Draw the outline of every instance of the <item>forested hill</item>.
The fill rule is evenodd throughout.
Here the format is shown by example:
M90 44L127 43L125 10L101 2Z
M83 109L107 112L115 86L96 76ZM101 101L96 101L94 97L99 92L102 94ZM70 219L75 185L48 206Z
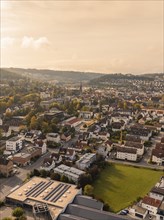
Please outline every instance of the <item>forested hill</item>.
M32 79L36 79L44 81L55 81L63 83L68 83L66 82L75 83L81 81L81 82L85 81L87 82L95 78L102 76L103 74L98 73L86 72L70 71L66 71L42 69L31 69L13 68L3 68L2 70L1 68L3 78L7 72L7 75L5 76L8 76L10 72L13 78L17 77L18 75L22 77L24 76L28 77Z
M24 79L25 77L19 73L14 72L14 73L5 69L1 68L0 69L0 81L7 80L9 81L14 80Z
M120 73L116 74L107 74L99 77L95 79L90 80L90 84L100 84L98 85L103 84L113 83L115 82L119 83L119 81L122 82L145 81L153 81L158 78L162 80L163 78L164 80L164 73L160 73L144 74L139 75L127 74L123 74Z

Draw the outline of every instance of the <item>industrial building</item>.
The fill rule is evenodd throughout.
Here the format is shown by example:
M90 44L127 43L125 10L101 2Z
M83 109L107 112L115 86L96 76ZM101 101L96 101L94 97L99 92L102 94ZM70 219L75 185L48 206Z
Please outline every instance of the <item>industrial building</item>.
M34 215L34 219L37 219L40 215L44 216L44 219L53 220L84 220L101 220L99 219L108 220L117 220L128 219L125 217L119 216L115 214L108 212L103 211L103 203L94 199L90 197L81 195L82 191L81 189L77 189L75 185L60 182L42 178L38 177L33 177L32 179L20 186L16 186L8 195L6 198L6 203L9 203L11 205L21 206L25 209L31 209Z
M81 194L81 189L77 189L75 185L68 184L56 181L54 181L38 177L34 177L21 186L16 187L6 198L6 202L15 205L21 206L25 208L31 208L35 214L39 213L39 209L43 212L47 211L47 207L48 209L49 215L53 218L51 219L56 219L59 214L65 210L66 206L73 201L73 200L77 194Z

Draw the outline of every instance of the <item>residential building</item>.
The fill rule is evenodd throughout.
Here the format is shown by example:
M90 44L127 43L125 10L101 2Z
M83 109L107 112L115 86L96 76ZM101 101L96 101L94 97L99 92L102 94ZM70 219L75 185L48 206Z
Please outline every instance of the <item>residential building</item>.
M90 167L90 166L96 159L96 154L94 153L87 153L85 154L77 161L76 162L77 169L78 168L82 170L86 170L85 169Z
M1 174L7 177L10 176L13 170L13 162L12 161L7 159L3 156L0 156L0 174Z
M122 160L136 161L137 159L137 150L135 149L124 147L117 147L116 151L117 149L116 158Z
M148 196L145 196L142 201L142 207L148 210L150 214L156 215L157 212L159 207L160 207L161 203L161 200L155 199Z
M60 174L60 175L64 175L68 177L69 180L72 180L76 183L78 183L79 177L86 172L80 170L73 167L71 167L61 164L63 165L60 165L54 169L54 172Z
M49 171L53 170L55 167L55 161L51 158L45 158L41 167L40 166L40 170L44 170Z
M131 215L135 218L136 217L141 219L145 219L146 215L147 217L148 211L148 210L142 207L137 205L133 205L132 208L131 207L129 211Z
M137 150L137 155L142 156L144 153L144 144L138 143L139 142L134 142L126 141L126 144L125 142L124 147L128 148L132 148Z
M18 152L21 148L22 150L22 139L16 136L14 137L13 137L6 141L6 149L7 151L11 151L15 153L16 152Z
M60 135L57 133L48 133L46 136L47 141L49 141L59 143L60 141Z

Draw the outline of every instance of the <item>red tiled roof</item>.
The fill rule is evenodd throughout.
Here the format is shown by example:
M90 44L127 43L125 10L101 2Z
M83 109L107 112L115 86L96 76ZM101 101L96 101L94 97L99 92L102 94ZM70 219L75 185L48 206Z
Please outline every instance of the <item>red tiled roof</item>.
M161 203L161 201L150 197L149 196L145 196L143 199L142 203L152 206L157 207L159 207Z

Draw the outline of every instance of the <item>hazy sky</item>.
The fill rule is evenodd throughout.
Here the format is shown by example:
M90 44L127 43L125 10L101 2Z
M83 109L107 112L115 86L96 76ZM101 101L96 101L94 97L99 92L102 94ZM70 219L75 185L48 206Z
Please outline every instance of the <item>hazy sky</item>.
M69 70L93 71L110 73L115 72L130 73L159 72L163 72L164 48L163 24L164 20L164 0L142 0L99 1L71 1L27 0L16 0L1 0L1 66L6 67L14 67L45 68Z

